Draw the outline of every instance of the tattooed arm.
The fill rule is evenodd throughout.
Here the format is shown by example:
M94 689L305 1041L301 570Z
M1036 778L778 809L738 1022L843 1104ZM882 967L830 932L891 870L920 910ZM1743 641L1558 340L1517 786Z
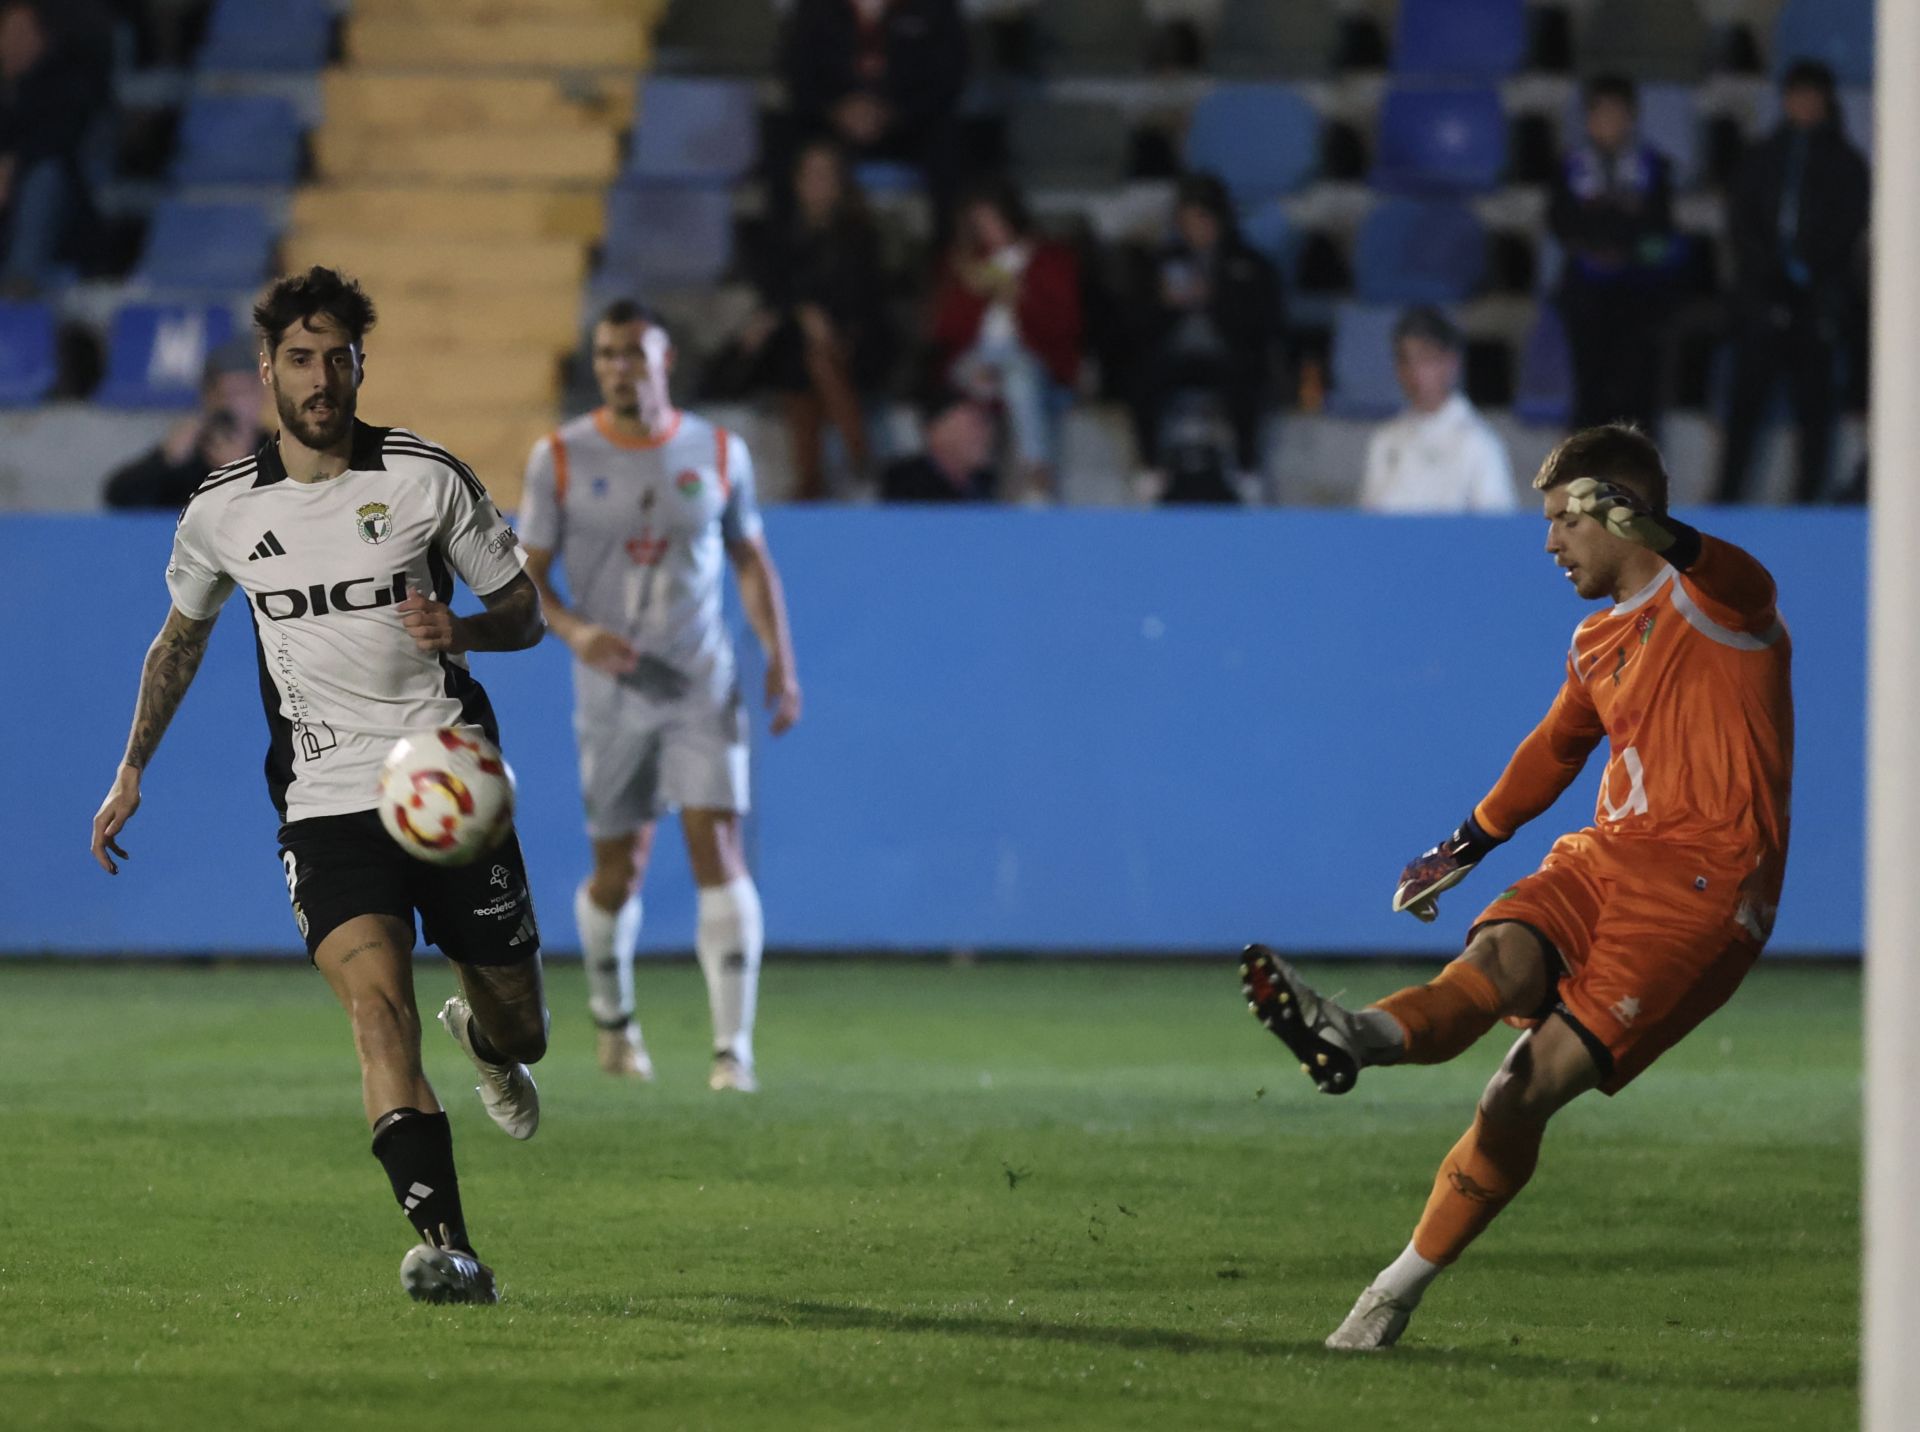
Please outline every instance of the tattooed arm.
M168 619L150 647L143 666L133 722L126 751L111 790L93 820L91 853L109 874L118 874L114 857L127 858L115 838L139 807L141 776L202 662L215 618L198 619L185 616L177 608L170 611Z

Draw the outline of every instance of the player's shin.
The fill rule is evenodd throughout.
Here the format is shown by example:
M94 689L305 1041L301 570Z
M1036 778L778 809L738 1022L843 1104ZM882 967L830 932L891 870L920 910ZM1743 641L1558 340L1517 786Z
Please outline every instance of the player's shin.
M398 1108L383 1115L375 1122L371 1150L385 1169L400 1207L425 1243L472 1252L462 1211L448 1118L444 1112L426 1113L410 1108Z
M741 1065L751 1067L758 978L764 942L762 908L752 878L743 875L719 886L700 888L696 950L708 987L716 1053L730 1053Z
M1454 1059L1485 1035L1501 1017L1505 1003L1497 986L1480 969L1464 961L1454 961L1431 983L1404 989L1381 1000L1374 1008L1390 1016L1404 1032L1405 1063L1434 1064Z
M1442 1162L1410 1247L1419 1259L1442 1268L1452 1263L1526 1185L1535 1169L1546 1124L1540 1122L1491 1119L1482 1111Z
M641 897L635 894L616 911L605 910L592 897L590 883L584 883L576 890L575 907L576 923L580 937L592 1017L604 1029L620 1029L634 1017L633 960L643 913Z

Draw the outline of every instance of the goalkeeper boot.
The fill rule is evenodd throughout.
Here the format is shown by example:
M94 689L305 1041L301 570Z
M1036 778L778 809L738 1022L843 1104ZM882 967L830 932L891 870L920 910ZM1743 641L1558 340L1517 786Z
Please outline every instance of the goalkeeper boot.
M1270 948L1257 944L1247 946L1241 958L1241 983L1249 1006L1261 1023L1287 1046L1322 1093L1343 1094L1353 1088L1360 1068L1367 1064L1391 1062L1399 1050L1396 1025L1381 1013L1388 1026L1378 1029L1369 1017L1379 1011L1357 1014L1316 993Z
M414 1301L438 1304L462 1303L491 1304L500 1301L494 1273L470 1251L421 1243L408 1251L401 1266L400 1277L403 1288Z
M1405 1329L1416 1304L1397 1298L1386 1289L1371 1285L1364 1290L1343 1322L1325 1341L1325 1346L1331 1350L1362 1351L1382 1350L1394 1345Z
M454 996L447 1001L438 1018L449 1034L473 1063L482 1078L476 1090L492 1120L513 1138L523 1140L531 1138L537 1129L540 1117L540 1106L537 1088L525 1064L509 1061L495 1064L478 1054L474 1048L470 1006L461 996Z

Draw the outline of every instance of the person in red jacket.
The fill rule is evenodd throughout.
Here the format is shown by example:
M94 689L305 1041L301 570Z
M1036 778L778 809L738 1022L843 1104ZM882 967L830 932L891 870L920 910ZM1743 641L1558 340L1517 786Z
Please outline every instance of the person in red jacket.
M1036 236L1020 191L1008 180L994 180L973 191L961 204L958 239L943 268L934 295L932 334L944 379L981 400L997 402L1004 412L1012 446L1029 498L1044 499L1052 492L1057 420L1071 401L1081 359L1082 329L1078 260L1070 248Z

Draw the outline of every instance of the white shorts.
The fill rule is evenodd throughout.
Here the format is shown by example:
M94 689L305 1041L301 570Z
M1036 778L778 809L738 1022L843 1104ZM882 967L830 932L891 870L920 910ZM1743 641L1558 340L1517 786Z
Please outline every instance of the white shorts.
M686 808L746 812L749 806L747 719L737 686L716 699L701 691L667 703L652 699L614 681L604 680L577 686L575 726L588 834L597 841L629 834L668 811Z

